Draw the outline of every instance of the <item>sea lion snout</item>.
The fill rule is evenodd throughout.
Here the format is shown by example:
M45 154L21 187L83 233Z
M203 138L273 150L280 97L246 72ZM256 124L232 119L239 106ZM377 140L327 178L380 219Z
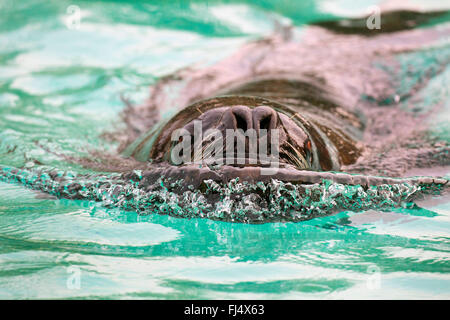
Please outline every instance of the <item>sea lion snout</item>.
M266 159L274 159L282 167L307 170L336 170L340 168L342 155L349 154L355 144L347 143L344 125L336 126L333 121L341 119L339 115L331 112L335 109L322 110L311 105L307 108L293 106L254 96L224 95L197 101L179 112L162 125L153 129L133 146L127 154L140 161L166 162L176 166L203 161L210 163L206 156L213 155L218 164L223 163L240 166L265 166ZM232 159L233 148L235 157ZM175 154L176 161L172 160ZM252 161L256 158L257 162Z
M304 169L312 169L312 162L311 141L307 133L289 116L285 114L278 108L267 103L262 105L241 105L221 106L203 111L197 110L200 114L181 128L191 136L191 151L195 154L197 149L208 150L216 146L217 134L220 138L223 148L220 152L229 156L230 143L235 153L235 160L241 159L242 164L262 164L262 162L249 159L266 159L275 156L281 165L292 165L297 168ZM245 149L238 155L238 145ZM201 133L201 139L197 138L197 144L195 140ZM214 135L214 142L210 139Z

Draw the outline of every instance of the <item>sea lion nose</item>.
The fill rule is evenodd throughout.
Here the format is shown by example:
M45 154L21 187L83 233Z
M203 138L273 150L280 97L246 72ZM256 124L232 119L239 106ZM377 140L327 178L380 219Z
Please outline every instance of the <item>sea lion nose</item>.
M253 122L253 126L256 131L258 136L261 136L261 130L267 130L262 135L267 134L272 129L276 129L277 119L277 114L275 110L269 107L263 106L254 108L252 114Z
M270 107L262 106L257 107L253 109L245 106L234 106L225 113L221 120L223 127L228 129L241 130L245 133L248 129L255 129L257 135L261 137L260 130L265 130L267 131L261 135L264 135L272 129L276 129L277 121L278 116L276 111Z

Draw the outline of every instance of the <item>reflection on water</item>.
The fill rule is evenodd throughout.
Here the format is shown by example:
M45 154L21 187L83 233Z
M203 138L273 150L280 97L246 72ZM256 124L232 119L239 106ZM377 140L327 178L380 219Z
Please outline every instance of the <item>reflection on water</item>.
M12 184L0 183L0 298L63 298L67 297L142 298L450 298L450 200L422 202L421 207L398 209L391 212L348 212L300 223L273 223L258 225L237 224L198 219L189 220L157 215L139 216L135 213L106 208L95 202L58 200ZM72 168L56 156L41 149L39 144L69 154L82 154L91 148L114 148L113 144L99 138L101 133L116 126L118 113L123 107L119 93L124 93L133 100L140 101L147 96L149 86L156 78L193 63L206 64L225 56L249 39L270 33L273 20L287 20L299 26L297 31L301 32L303 23L344 13L335 11L329 1L306 2L291 4L276 1L252 4L241 1L231 4L212 1L208 6L185 2L172 6L128 2L79 2L83 13L79 30L68 29L63 22L70 2L6 1L0 4L0 140L0 164L32 167L44 163L63 169ZM431 99L439 95L444 79L440 78L423 90L422 94ZM80 289L70 288L68 280L73 273L69 267L80 268ZM436 135L449 135L445 120L439 118ZM378 285L371 285L374 273L380 275ZM447 77L449 72L442 72L439 77Z
M273 223L258 225L249 225L219 222L203 219L182 219L159 215L139 216L135 213L103 208L96 203L80 201L41 199L32 191L1 182L2 221L0 232L2 237L0 283L2 297L76 297L87 296L149 298L221 298L252 297L256 298L349 297L442 297L448 294L450 257L448 232L450 220L448 204L437 208L437 212L420 209L388 213L368 212L360 214L348 212L300 223ZM81 271L81 286L79 290L67 289L68 267L78 267ZM372 267L381 273L381 288L372 290L366 288L371 275Z

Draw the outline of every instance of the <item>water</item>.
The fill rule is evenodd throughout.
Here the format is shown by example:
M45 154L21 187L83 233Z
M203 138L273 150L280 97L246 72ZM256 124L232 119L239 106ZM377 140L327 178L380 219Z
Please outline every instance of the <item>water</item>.
M0 298L130 298L197 299L232 298L246 299L315 298L450 298L450 197L434 197L408 209L394 209L390 212L342 212L336 215L299 223L237 224L200 219L182 219L159 215L140 216L135 213L105 207L96 202L56 199L18 185L0 182ZM81 172L85 169L63 161L55 154L46 152L43 146L68 155L84 155L91 149L113 149L116 145L100 137L103 132L120 128L119 113L123 108L120 93L139 103L147 96L149 86L158 78L182 67L212 63L232 52L245 42L272 32L274 21L291 22L301 31L307 22L362 13L377 1L364 1L356 5L351 1L303 1L298 3L281 1L261 1L257 4L242 1L178 2L169 5L164 1L148 3L142 2L46 1L0 1L0 157L2 165L33 168L42 164ZM448 69L426 87L422 94L431 101L442 92L442 77L448 77ZM437 117L436 134L449 139L448 118ZM69 8L70 4L81 8L81 21L78 29ZM428 7L435 8L443 2L426 1Z

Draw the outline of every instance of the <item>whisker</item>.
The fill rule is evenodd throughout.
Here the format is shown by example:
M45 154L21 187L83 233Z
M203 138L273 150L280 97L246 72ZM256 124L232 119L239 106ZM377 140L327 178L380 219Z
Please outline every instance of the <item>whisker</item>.
M292 144L288 142L286 142L295 153L297 157L297 160L301 163L300 167L303 168L309 168L310 166L309 164L300 152L295 148L294 148Z

